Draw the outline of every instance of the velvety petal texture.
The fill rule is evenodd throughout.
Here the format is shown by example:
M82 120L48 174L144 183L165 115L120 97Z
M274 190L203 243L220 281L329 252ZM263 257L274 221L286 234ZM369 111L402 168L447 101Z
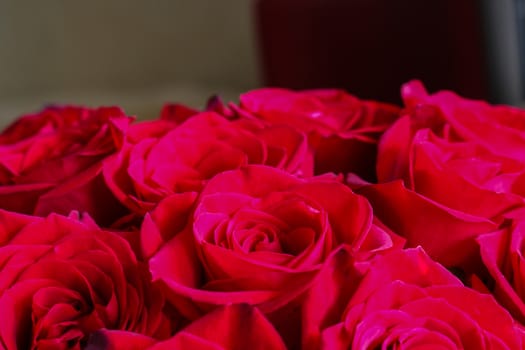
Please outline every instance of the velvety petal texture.
M449 91L442 91L429 95L419 81L413 81L403 85L402 92L406 107L401 114L402 116L383 136L380 142L377 166L377 173L380 183L403 178L407 187L445 206L500 223L505 213L524 206L522 179L525 171L525 159L521 151L522 142L525 138L525 129L518 120L525 118L525 113L516 108L504 106L492 106L484 102L465 99Z
M494 232L479 236L477 240L480 247L482 260L490 275L491 279L487 286L492 293L514 316L518 320L522 323L525 323L525 263L524 259L525 249L525 222L521 219L515 221L507 227L501 229Z
M334 256L334 261L326 265L310 292L305 304L303 343L305 349L389 349L522 349L522 331L509 314L489 295L479 293L462 285L460 281L444 268L430 259L421 248L390 252L379 256L366 267L361 279L355 277L355 273L359 271L358 262L352 261L351 255L343 251ZM343 292L336 288L340 285L346 287ZM328 290L328 299L321 291Z
M440 91L430 95L419 81L412 81L402 86L402 96L406 106L400 117L381 138L376 169L380 185L363 186L363 190L359 192L367 197L373 205L375 213L390 228L407 238L409 246L421 245L433 258L449 267L482 273L479 248L475 241L479 235L497 230L511 213L524 209L525 159L522 153L525 137L524 111L508 106L494 106L482 101L465 99L449 91ZM403 180L403 184L394 180Z
M44 216L50 213L59 213L67 215L72 209L88 212L99 224L109 225L123 214L124 209L108 189L103 179L101 161L119 148L122 144L125 132L132 118L127 116L120 108L112 107L93 109L73 106L57 107L47 107L39 113L24 116L20 118L0 134L0 208L27 214L34 214Z
M82 218L73 213L69 218L53 214L45 218L30 217L0 210L0 309L2 313L0 320L0 346L7 349L80 349L85 345L91 333L103 328L133 331L156 338L163 339L170 335L171 325L163 312L164 298L158 289L151 284L148 271L142 263L138 262L128 243L117 234L101 230L88 218Z
M157 250L148 261L154 279L163 282L170 301L189 318L197 318L212 307L232 303L246 303L257 306L274 322L273 316L285 307L292 307L308 286L332 251L342 243L350 246L353 254L367 256L402 245L403 241L387 230L374 223L370 205L364 198L355 194L333 177L301 179L281 170L265 166L250 166L222 173L209 181L195 202L191 221L182 221L179 210L186 211L188 207L169 197L158 206L151 216L147 215L141 230L141 244L148 253Z
M406 238L408 247L422 246L432 258L448 267L457 267L470 271L475 270L478 265L479 257L477 245L475 240L480 234L491 232L497 229L498 225L491 221L480 217L467 214L444 206L426 197L406 188L401 181L389 182L391 183L377 184L357 185L356 192L365 196L373 206L375 215L386 225L394 231Z
M215 310L197 320L168 340L157 344L150 349L153 350L188 349L209 349L240 350L244 349L277 350L282 350L286 349L284 343L277 332L273 327L265 318L260 311L246 304L238 304L236 305L226 305Z
M317 350L326 349L525 349L525 110L466 99L450 91L428 93L421 82L411 81L401 87L403 107L358 98L338 89L295 91L282 88L262 88L243 93L238 102L223 103L219 96L212 96L201 111L173 101L163 106L158 119L135 122L118 107L87 108L71 106L50 106L37 113L21 117L0 133L0 350L86 349L90 350L235 349Z
M178 350L188 349L203 350L241 350L245 349L276 350L286 350L285 345L277 332L264 316L255 308L246 304L234 304L220 307L198 319L170 338L164 341L158 342L149 337L142 336L136 333L128 332L103 330L96 333L91 339L86 349L98 349L102 348L107 350L118 349Z
M104 163L104 177L110 188L119 200L133 212L142 215L155 207L158 202L172 194L191 192L199 192L208 180L216 174L250 164L264 164L280 168L300 176L307 176L312 174L312 156L308 149L305 137L302 133L285 126L266 127L255 121L243 120L231 121L214 112L205 112L187 116L187 120L179 116L171 118L182 122L178 124L172 124L170 129L157 129L158 124L169 122L165 118L150 125L147 133L137 125L130 132L132 136L126 140L121 151Z
M242 117L260 119L272 125L282 124L289 125L307 133L309 137L309 143L314 152L315 162L315 174L321 174L327 172L354 172L368 179L373 179L375 174L369 170L375 165L376 151L376 144L379 137L398 117L399 108L393 105L372 101L361 100L341 90L330 89L318 90L295 91L278 88L264 88L243 93L240 97L240 105L231 107Z

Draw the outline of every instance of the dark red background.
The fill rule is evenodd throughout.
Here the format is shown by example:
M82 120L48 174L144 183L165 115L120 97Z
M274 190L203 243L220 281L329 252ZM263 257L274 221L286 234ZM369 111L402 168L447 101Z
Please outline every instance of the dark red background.
M262 75L265 85L302 89L306 88L335 87L343 88L363 98L371 98L399 103L399 88L402 83L415 78L421 79L431 92L438 89L452 89L467 97L489 99L479 7L477 0L258 0L254 7L256 19Z

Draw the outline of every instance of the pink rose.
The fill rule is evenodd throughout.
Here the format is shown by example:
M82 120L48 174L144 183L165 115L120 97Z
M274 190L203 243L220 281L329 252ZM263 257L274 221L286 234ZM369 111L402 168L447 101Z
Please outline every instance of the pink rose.
M321 174L327 172L354 172L367 179L372 179L376 176L370 170L374 167L376 156L376 144L379 137L398 116L399 108L393 105L371 101L363 101L341 90L316 90L296 91L274 88L264 88L241 94L239 107L231 106L243 117L260 119L271 125L282 124L289 125L308 134L310 145L314 152L315 160L315 174Z
M351 257L351 253L343 249L337 252L321 273L310 291L304 304L303 343L305 349L370 349L381 348L412 349L417 348L434 349L521 349L525 343L525 334L508 313L496 303L490 295L482 294L466 287L446 269L433 261L420 249L393 251L378 257L370 263L361 279L356 279L356 271L363 270Z
M124 210L108 189L101 174L102 160L115 151L121 146L125 130L131 119L116 107L92 109L77 107L49 107L38 113L21 117L0 134L0 208L23 213L44 216L52 212L66 214L73 210L88 212L100 224L107 225L116 219Z
M154 280L161 281L171 302L188 318L195 319L211 308L229 303L246 303L256 306L266 314L287 341L293 343L298 323L298 298L303 293L333 250L341 244L349 244L354 254L366 256L404 244L398 238L375 223L370 205L364 198L355 194L331 176L317 178L301 179L275 168L254 165L219 174L208 182L193 206L183 204L178 197L168 197L150 214L146 215L141 231L141 241L145 256L151 256L149 263Z
M164 339L170 335L171 326L163 312L164 298L158 289L150 284L150 276L144 265L138 262L128 243L117 235L100 229L87 218L79 218L77 213L67 218L53 214L45 218L26 216L5 211L0 211L0 308L2 315L0 319L0 344L7 349L78 349L85 345L91 333L103 328L136 332L159 339Z
M259 122L244 120L230 121L213 112L205 112L193 116L163 132L157 134L156 124L149 125L155 132L146 131L141 134L142 128L139 123L129 131L135 137L127 139L124 146L120 152L104 163L104 174L106 181L116 197L134 213L141 215L154 208L159 201L173 194L196 193L200 191L208 179L223 171L237 168L249 164L264 164L277 167L298 175L309 176L312 171L311 155L308 151L304 135L285 126L263 127Z

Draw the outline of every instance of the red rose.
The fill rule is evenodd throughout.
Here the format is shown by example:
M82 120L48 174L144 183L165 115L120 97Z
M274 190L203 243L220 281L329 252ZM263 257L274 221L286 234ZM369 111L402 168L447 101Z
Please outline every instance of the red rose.
M164 120L169 120L179 124L183 122L193 116L201 112L185 105L177 103L168 103L163 106L160 114L159 119Z
M232 303L247 303L258 306L270 319L288 341L293 337L291 329L299 324L295 311L298 297L307 287L331 252L341 244L349 244L355 254L367 255L402 244L392 235L373 223L373 215L368 202L331 177L300 179L281 170L264 166L250 166L220 174L209 181L196 201L193 216L187 217L190 206L181 204L177 197L169 197L160 204L151 215L146 215L141 231L142 243L147 257L160 247L148 262L154 279L162 281L171 302L188 318L197 318L212 307Z
M0 309L2 313L0 320L0 344L6 349L78 349L85 344L90 334L103 328L138 332L156 338L163 339L170 335L171 327L163 313L164 297L150 283L150 277L144 265L138 262L128 243L113 233L100 230L94 223L74 216L68 218L52 214L45 219L0 211Z
M525 158L520 154L525 141L525 125L520 130L520 124L511 120L525 118L525 112L511 107L491 106L483 102L466 100L448 91L439 92L433 95L428 95L420 83L415 81L403 86L403 94L407 107L402 117L383 136L380 143L377 168L379 181L388 181L402 177L409 188L451 208L499 222L504 213L524 204L522 196L525 192ZM501 139L504 134L509 140ZM494 132L488 133L489 128Z
M222 349L226 350L237 349L286 350L285 346L279 335L272 326L258 310L246 304L237 304L222 307L215 310L195 321L187 327L177 333L171 338L162 342L158 342L154 339L133 333L113 331L101 331L91 338L92 343L87 346L86 350L103 348L107 350L127 348L125 349L147 350L181 350L188 349L197 350L214 349L218 350Z
M131 120L118 107L91 109L76 107L48 107L40 113L21 117L0 134L0 208L23 213L44 216L53 212L67 214L74 209L88 212L100 224L109 224L119 216L123 209L109 191L101 175L102 160L121 146L124 130Z
M490 220L446 207L416 192L406 188L401 181L380 184L362 184L350 183L355 191L368 199L374 209L374 213L386 226L406 239L408 247L422 246L433 259L448 267L457 267L469 272L476 271L479 264L479 255L475 238L481 234L496 230L498 225Z
M480 266L479 253L475 240L478 235L495 230L509 213L525 205L525 158L520 153L525 142L525 126L512 119L521 113L525 119L525 113L512 107L492 106L483 102L464 99L451 92L443 91L430 96L419 82L414 81L405 85L402 90L406 106L401 118L382 136L379 146L377 170L379 182L385 182L400 179L404 180L405 187L399 183L365 186L360 192L370 200L378 217L389 227L407 238L409 246L423 246L430 256L448 267L458 266L471 271Z
M340 90L319 90L295 91L273 88L266 88L248 92L240 95L240 107L233 106L239 115L251 118L258 118L270 124L287 124L309 134L309 143L314 151L315 159L315 173L319 174L327 172L354 172L367 179L374 179L374 174L370 170L374 168L376 153L376 144L379 137L398 116L399 108L393 105L371 101L362 101Z
M219 95L213 95L208 100L205 108L201 111L195 109L179 103L168 103L163 106L160 113L160 119L169 120L173 121L179 124L196 115L202 112L214 112L219 114L228 119L236 119L235 112L229 106L224 104Z
M381 348L412 349L416 348L437 349L521 349L525 342L524 333L505 310L499 306L491 296L479 293L466 287L446 269L434 262L420 249L393 251L377 257L370 265L361 280L355 278L356 264L351 258L351 254L343 249L336 254L319 276L304 303L303 342L305 349L370 349Z
M104 174L106 181L119 200L134 212L141 215L154 208L159 201L170 195L199 192L208 179L221 172L249 164L265 164L284 169L292 173L306 176L311 174L311 158L303 135L287 127L262 127L259 122L244 120L230 121L213 112L205 112L193 116L159 136L148 131L140 135L140 124L136 124L137 132L132 133L138 135L132 139L128 139L121 151L106 162L104 168Z
M481 255L484 265L487 269L491 277L488 287L497 300L512 313L516 319L525 324L525 264L524 260L525 246L525 222L518 220L509 226L489 234L482 235L477 238L481 251Z

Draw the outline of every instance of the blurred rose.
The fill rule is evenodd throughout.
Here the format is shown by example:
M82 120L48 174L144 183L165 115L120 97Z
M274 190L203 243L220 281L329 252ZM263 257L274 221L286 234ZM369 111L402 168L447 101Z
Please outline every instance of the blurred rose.
M247 303L258 306L270 319L288 341L294 331L287 329L299 326L298 314L294 314L298 297L308 286L332 251L341 244L348 244L355 254L367 256L403 244L394 235L375 224L370 206L363 197L356 195L332 176L306 179L297 178L281 170L265 166L250 166L220 174L209 181L198 198L194 212L187 218L192 206L183 205L178 197L167 197L144 221L141 233L144 256L152 256L149 262L153 278L163 282L171 302L188 318L196 318L212 307L232 303Z
M194 322L166 341L158 342L151 338L127 332L111 331L100 331L92 337L91 342L86 349L98 349L102 348L108 350L118 349L155 350L183 350L187 349L198 350L242 350L246 349L261 350L286 350L285 346L279 335L272 326L258 310L246 304L236 304L218 308Z
M66 214L75 209L87 212L99 223L104 225L109 224L123 213L123 209L108 189L101 174L102 160L121 146L124 132L131 120L123 111L116 107L92 109L77 107L48 107L39 113L21 117L0 134L0 208L23 213L44 216L52 212Z
M354 172L367 179L371 180L376 177L373 172L376 156L376 144L379 137L398 116L399 108L393 105L371 101L363 101L341 90L315 90L297 91L275 88L264 88L241 94L239 107L232 106L241 116L260 119L272 125L283 124L289 125L308 134L310 145L314 152L315 158L315 174L321 174L327 172Z
M168 103L163 106L160 113L159 120L167 120L172 121L178 124L183 122L189 118L199 113L199 111L185 105L178 103Z
M86 342L90 334L102 328L131 331L163 340L170 335L171 327L163 313L164 298L156 288L151 285L148 271L136 258L127 242L115 234L101 230L87 219L80 219L74 215L68 218L53 214L45 218L41 218L0 211L0 309L2 313L0 320L0 344L7 349L80 349Z
M448 207L495 221L500 222L504 213L523 205L524 201L521 196L525 195L525 158L523 151L525 144L525 121L525 112L512 107L500 106L491 106L484 102L464 99L449 91L442 91L429 96L420 82L413 81L404 85L402 91L406 106L401 118L384 134L380 142L377 168L378 178L381 182L402 178L409 188L435 201Z
M303 135L285 126L263 127L256 121L242 120L230 121L213 112L205 112L192 116L180 124L163 131L152 121L148 126L153 132L137 124L129 131L130 135L121 151L106 162L104 168L104 174L106 181L119 200L134 212L141 215L154 208L159 201L172 194L189 194L199 192L208 179L221 172L249 164L264 164L281 168L294 174L307 176L311 174L312 160Z
M524 333L505 310L499 306L491 296L478 293L462 285L460 281L440 265L434 262L419 248L400 251L393 251L377 257L370 265L363 278L357 283L353 273L356 265L348 251L340 250L321 273L309 293L305 302L303 340L305 349L373 349L378 348L415 349L521 349L524 344ZM346 288L347 293L341 293L342 288Z

